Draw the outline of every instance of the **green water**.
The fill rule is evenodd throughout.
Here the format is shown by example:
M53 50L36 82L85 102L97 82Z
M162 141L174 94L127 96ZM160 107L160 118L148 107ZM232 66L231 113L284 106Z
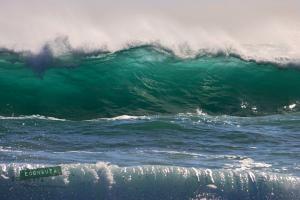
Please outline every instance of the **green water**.
M254 62L248 62L232 56L206 56L190 59L180 59L169 52L146 46L121 51L113 54L105 53L93 55L72 54L54 58L50 56L37 56L28 61L27 56L3 51L0 55L0 114L5 116L38 114L48 116L73 119L90 119L100 117L109 117L121 115L147 115L186 112L199 108L206 112L214 114L224 114L244 116L273 114L291 111L289 105L297 104L300 99L300 71L296 69L284 69L271 64L261 64Z

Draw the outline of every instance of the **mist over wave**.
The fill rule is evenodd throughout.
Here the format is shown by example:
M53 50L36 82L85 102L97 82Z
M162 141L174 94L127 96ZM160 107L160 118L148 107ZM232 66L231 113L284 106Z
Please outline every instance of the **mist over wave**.
M76 49L83 49L87 51L102 49L113 52L126 48L131 45L158 44L174 51L176 55L187 57L197 55L201 50L205 49L211 52L228 51L235 53L246 59L253 59L259 61L284 62L298 62L300 57L300 16L299 12L300 6L299 1L293 0L282 1L276 0L270 0L243 2L237 0L215 1L201 0L203 1L190 0L183 2L177 0L173 1L167 0L163 2L153 2L132 0L125 2L116 0L110 1L98 1L94 0L84 1L59 0L49 1L43 1L31 0L24 2L16 0L5 0L1 2L0 15L0 47L18 51L29 50L36 53L40 51L46 43L64 35L69 38L70 45ZM58 54L63 50L61 46L55 49Z

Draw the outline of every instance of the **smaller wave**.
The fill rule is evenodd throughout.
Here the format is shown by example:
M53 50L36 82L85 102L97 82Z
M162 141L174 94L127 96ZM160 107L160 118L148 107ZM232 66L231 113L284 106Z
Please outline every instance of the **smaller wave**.
M220 170L206 169L188 168L176 166L162 166L148 165L128 167L121 167L105 162L99 162L95 164L75 164L61 165L64 172L62 176L29 181L20 181L15 179L22 169L29 168L29 169L47 166L40 164L0 164L0 185L1 187L0 196L8 200L13 199L40 199L44 198L51 199L136 199L153 199L153 195L158 199L229 199L274 199L285 200L283 199L297 200L299 196L300 178L295 176L272 173L260 172L245 169L233 170ZM38 190L42 187L44 188L44 193ZM12 194L10 188L15 189Z

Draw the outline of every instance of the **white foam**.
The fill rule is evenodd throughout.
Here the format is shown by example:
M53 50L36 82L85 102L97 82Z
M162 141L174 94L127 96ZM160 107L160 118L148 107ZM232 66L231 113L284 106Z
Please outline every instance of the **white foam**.
M245 170L247 170L257 168L269 168L273 165L262 162L256 162L252 159L251 158L247 158L239 161L240 163L240 169Z
M55 121L68 121L65 119L61 119L53 117L49 117L40 115L30 115L26 116L13 116L9 117L5 116L0 116L0 121L1 119L4 120L17 120L32 119L48 120Z
M151 152L158 153L174 154L178 154L192 156L206 157L206 155L192 152L183 151L167 150L151 150Z
M208 184L210 185L207 185L207 187L213 189L217 189L217 186L212 184Z
M296 104L291 104L290 106L289 104L289 109L294 109L296 106Z
M88 120L84 120L87 121L95 122L100 121L106 120L104 121L120 121L125 120L123 121L134 120L148 120L152 118L151 116L136 116L124 115L120 115L122 116L118 116L109 118L100 118Z
M105 152L93 151L65 151L63 152L54 152L52 153L61 154L71 153L80 154L101 154Z
M4 147L0 146L0 152L7 152L18 153L22 153L22 151L20 150L16 150L10 147Z
M134 116L126 115L122 115L120 116L119 116L111 118L104 118L102 119L113 120L128 120L143 119L149 119L149 117L143 116Z

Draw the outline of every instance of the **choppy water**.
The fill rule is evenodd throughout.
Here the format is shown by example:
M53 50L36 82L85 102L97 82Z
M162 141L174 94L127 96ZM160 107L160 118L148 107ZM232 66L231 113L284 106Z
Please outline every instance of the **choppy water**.
M181 59L164 49L148 46L144 46L113 53L102 53L84 54L76 51L64 56L54 57L48 49L37 55L10 52L4 49L0 54L0 196L7 199L200 199L300 199L300 103L300 72L295 65L291 66L242 60L239 56L213 55L204 54L195 58ZM63 167L63 176L27 181L16 180L20 169L59 164Z

